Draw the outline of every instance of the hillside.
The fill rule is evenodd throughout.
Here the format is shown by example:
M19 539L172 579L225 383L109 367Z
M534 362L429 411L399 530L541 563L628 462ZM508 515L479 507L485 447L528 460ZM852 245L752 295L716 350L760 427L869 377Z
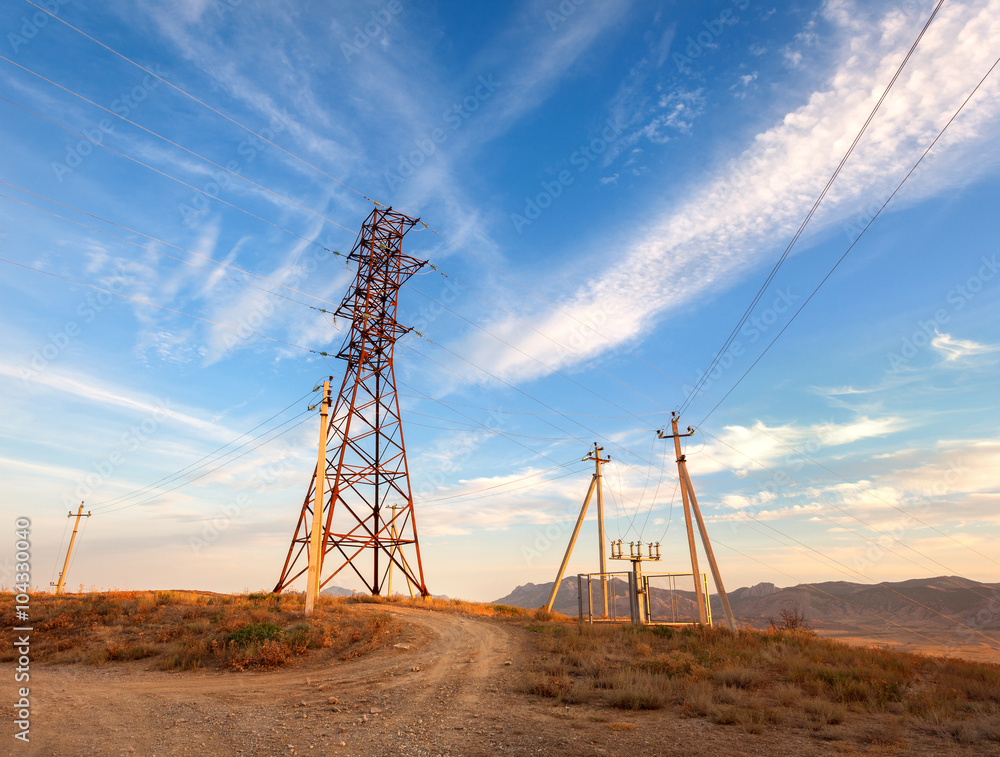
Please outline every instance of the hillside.
M764 627L783 610L797 608L805 614L808 622L819 630L886 630L892 627L939 631L955 630L964 626L980 630L1000 631L1000 583L986 584L953 575L872 585L837 581L780 588L767 582L729 592L730 603L738 621L757 627ZM694 614L694 592L680 590L670 593L667 589L654 586L650 591L652 615L655 620L671 620L671 598L677 620L690 620ZM524 584L495 602L528 608L544 606L553 585L549 584ZM578 613L577 579L573 575L562 582L553 609L572 616ZM617 579L610 585L609 594L618 598L614 609L620 617L628 617L625 582ZM722 606L717 595L711 595L713 617L722 617ZM594 583L595 606L598 588Z

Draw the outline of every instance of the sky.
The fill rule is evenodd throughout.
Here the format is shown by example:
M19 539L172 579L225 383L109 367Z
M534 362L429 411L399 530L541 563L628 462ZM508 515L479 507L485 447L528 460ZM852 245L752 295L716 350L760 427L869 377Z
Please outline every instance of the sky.
M594 468L583 459L596 441L611 458L603 477L607 538L660 543L664 560L645 570L690 571L672 442L656 437L678 409L688 463L727 587L841 580L868 583L946 574L1000 582L993 547L1000 534L998 191L1000 187L1000 72L985 77L1000 54L1000 0L947 0L896 78L897 70L933 10L932 2L644 2L640 0L526 0L497 4L397 0L347 3L190 0L174 3L4 0L0 7L0 132L6 147L0 175L0 459L3 524L31 518L32 582L42 589L57 577L69 538L69 510L86 504L66 584L71 588L259 590L276 583L313 469L318 428L315 386L345 371L336 357L346 324L331 317L353 275L345 256L376 201L423 221L405 237L403 252L430 262L400 290L398 321L415 329L396 344L395 365L426 582L431 593L484 601L554 578ZM598 571L596 518L592 505L567 573ZM13 550L3 549L2 584L12 585ZM864 127L834 182L823 190Z

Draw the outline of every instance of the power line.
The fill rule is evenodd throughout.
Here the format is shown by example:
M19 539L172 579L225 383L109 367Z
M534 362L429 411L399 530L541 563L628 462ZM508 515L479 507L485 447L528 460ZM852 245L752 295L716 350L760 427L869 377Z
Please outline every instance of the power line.
M66 276L47 271L1 257L0 262L2 262L69 282L77 285L86 287L141 304L156 308L232 330L242 335L252 335L287 346L303 350L312 354L325 355L329 353L318 351L299 345L272 337L241 327L235 327L231 325L171 308L127 295L89 283L79 281Z
M187 471L193 468L203 461L207 460L228 447L280 416L315 392L319 388L315 388L295 400L287 406L247 431L237 436L225 444L215 449L175 472L153 482L144 487L108 500L96 503L91 510L99 510L126 500L131 499L151 489L180 477ZM253 439L261 438L270 432L266 432Z
M152 71L146 68L55 14L31 0L24 0L47 14L52 18L77 32L105 49L180 93L203 106L257 138L275 147L289 156L318 172L368 201L381 207L385 206L360 192L342 181L255 131L217 109Z
M680 407L679 414L684 413L698 391L704 384L749 317L816 212L878 111L943 4L944 0L939 0L923 27L856 136L825 185L755 296L720 349Z
M246 281L223 274L215 272L208 268L169 254L160 250L126 239L59 214L25 201L0 193L0 198L6 199L40 211L59 219L67 221L94 232L126 243L176 261L189 266L265 293L266 294L276 296L311 309L326 313L330 312L276 291L266 289ZM1 180L0 184L15 186Z
M880 582L874 582L868 585L880 588L884 591L897 596L912 604L916 605L983 637L992 643L997 641L984 633L923 603L896 590ZM749 519L781 535L785 538L799 545L809 552L813 552L844 569L836 569L844 575L853 575L858 576L865 580L871 580L862 573L851 568L835 558L831 557L795 538L748 514ZM754 531L763 535L761 531L750 526Z
M304 411L286 423L290 423L303 415L307 416L288 428L254 446L226 462L212 468L189 480L165 490L156 493L149 497L138 501L104 510L105 514L112 513L151 502L160 498L166 494L189 485L211 474L283 436L299 427L309 420L315 413Z
M270 284L316 300L328 304L336 306L337 304L324 299L238 267L148 234L61 202L54 199L0 179L0 183L9 187L109 225L140 236L150 240L211 262L223 267L239 272ZM124 239L85 225L73 219L65 218L73 223L133 244L130 240ZM329 249L324 247L323 250L337 257L342 257L339 251ZM45 209L33 205L29 205L49 214L56 215ZM28 205L20 200L8 197L8 199ZM143 249L151 249L159 254L163 254L153 248L143 247ZM348 263L341 261L346 268Z
M0 96L0 100L41 119L83 139L87 140L99 147L147 169L161 176L230 207L255 219L263 222L300 239L309 244L325 249L321 244L310 238L302 235L278 223L269 220L203 189L195 186L140 160L113 148L101 141L90 141L87 136L15 102L7 98Z
M278 198L296 206L303 210L350 232L355 230L310 208L287 196L273 190L251 179L238 171L232 170L130 119L111 109L107 108L75 91L62 85L0 54L0 59L5 61L36 77L41 79L73 96L78 98L138 128L155 137L164 141L221 170L273 195Z
M889 196L863 228L858 236L849 246L819 283L760 354L722 398L719 403L725 401L782 335L824 284L863 237L865 233L888 205L935 145L944 133L1000 62L999 57L993 64L934 138ZM715 402L715 407L706 414L702 420L702 424L712 415L719 404Z
M804 492L839 512L846 517L856 521L870 530L895 542L926 560L939 566L947 571L957 574L957 571L934 558L907 544L890 533L885 532L845 509L835 504L819 494L798 484L715 436L703 431L704 434L727 446L760 467L787 481ZM819 510L809 510L810 514L817 516L840 528L844 528L865 541L879 548L889 551L916 566L922 569L927 569L910 558L900 554L886 545L879 544L878 541L845 526ZM742 478L749 479L749 475L740 472L723 461L705 452L706 457ZM784 498L791 502L791 498L786 495Z
M745 558L753 561L769 569L786 576L794 581L798 581L799 585L806 586L839 602L855 608L863 614L870 615L888 624L930 641L935 647L939 644L934 639L897 622L881 616L869 608L863 608L843 598L821 589L813 584L801 582L799 578L776 567L764 562L714 538L713 542L720 545Z

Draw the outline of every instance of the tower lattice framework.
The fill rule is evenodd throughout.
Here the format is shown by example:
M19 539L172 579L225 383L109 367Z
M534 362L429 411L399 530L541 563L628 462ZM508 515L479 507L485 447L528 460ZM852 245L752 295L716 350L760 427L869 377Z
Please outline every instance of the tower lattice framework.
M374 596L380 594L395 568L424 596L428 595L423 573L393 366L394 342L410 330L396 321L399 288L426 263L402 253L402 238L418 221L391 209L377 208L367 218L348 260L358 262L357 273L335 316L351 319L351 331L337 356L348 364L329 419L322 521L320 580L321 588L349 566ZM314 470L280 578L273 591L280 592L308 571L310 533L317 474Z

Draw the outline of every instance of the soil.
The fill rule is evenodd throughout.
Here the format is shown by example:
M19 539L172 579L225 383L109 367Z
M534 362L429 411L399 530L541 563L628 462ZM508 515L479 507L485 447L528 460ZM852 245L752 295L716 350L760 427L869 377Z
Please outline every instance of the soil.
M593 704L570 705L521 693L521 676L535 650L530 631L513 623L381 604L370 611L391 612L402 630L394 646L345 662L317 653L280 670L264 672L162 672L143 661L100 666L40 665L32 670L31 744L25 745L7 737L2 754L60 756L275 755L575 755L827 755L1000 754L996 747L965 747L936 738L883 744L875 737L867 747L859 746L857 729L879 726L870 720L850 726L828 726L821 732L789 728L756 734L684 715L676 709L629 713ZM12 685L5 684L5 700L11 702Z

